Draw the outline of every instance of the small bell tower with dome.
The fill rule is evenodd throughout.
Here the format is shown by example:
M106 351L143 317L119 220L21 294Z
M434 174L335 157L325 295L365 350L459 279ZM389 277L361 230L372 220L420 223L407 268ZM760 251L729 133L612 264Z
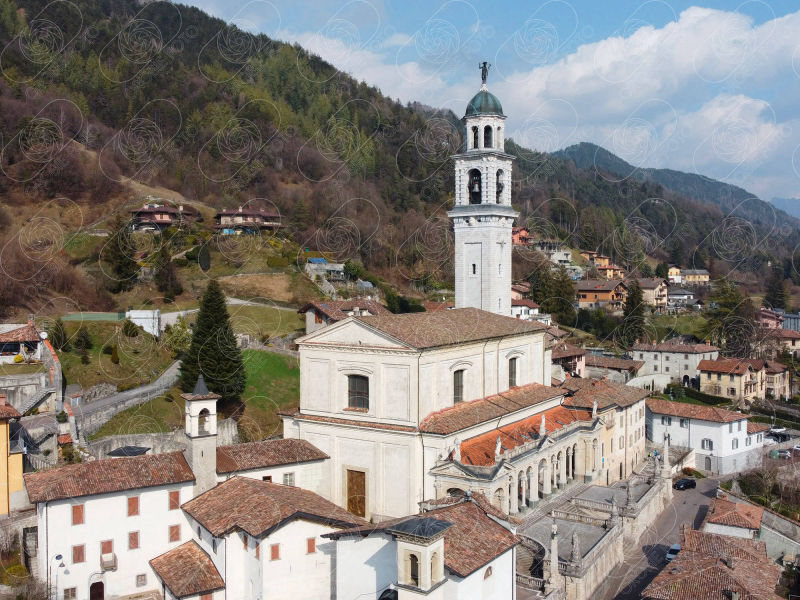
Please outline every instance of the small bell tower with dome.
M511 278L512 226L518 214L511 206L511 171L514 157L504 152L504 130L505 118L500 101L488 91L486 81L490 65L485 62L480 65L482 78L481 90L469 101L463 120L465 124L465 142L462 152L453 156L455 167L455 205L447 214L453 220L455 243L455 308L473 307L507 316L511 315Z

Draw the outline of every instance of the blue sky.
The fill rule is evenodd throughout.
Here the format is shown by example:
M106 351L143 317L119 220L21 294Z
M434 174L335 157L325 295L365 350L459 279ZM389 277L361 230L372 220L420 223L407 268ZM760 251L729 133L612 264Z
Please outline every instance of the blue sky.
M501 100L508 118L506 132L518 142L538 150L552 151L581 141L597 142L637 166L667 167L702 174L739 185L762 197L800 197L800 4L786 0L694 3L671 0L625 1L574 0L522 1L452 0L446 2L375 0L305 0L193 0L189 3L238 26L302 45L341 69L403 101L415 100L463 113L465 104L480 85L478 62L487 59L492 65L488 86Z

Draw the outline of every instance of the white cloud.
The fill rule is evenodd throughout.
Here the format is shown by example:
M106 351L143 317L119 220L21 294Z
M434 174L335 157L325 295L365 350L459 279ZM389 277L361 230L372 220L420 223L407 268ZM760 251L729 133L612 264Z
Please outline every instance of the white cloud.
M394 33L388 37L381 43L381 47L387 48L392 47L396 47L403 46L410 43L412 41L412 37L407 34L403 33Z

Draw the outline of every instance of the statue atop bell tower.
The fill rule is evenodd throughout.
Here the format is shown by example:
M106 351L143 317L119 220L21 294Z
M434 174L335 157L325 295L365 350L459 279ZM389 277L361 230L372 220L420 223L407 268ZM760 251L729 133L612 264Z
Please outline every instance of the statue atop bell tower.
M513 221L519 215L511 206L511 170L514 157L504 152L504 126L505 118L500 101L485 86L491 64L484 62L479 64L482 82L480 90L469 102L463 119L466 135L462 152L454 155L455 171L455 205L447 214L453 220L455 239L455 303L457 308L474 307L507 316L511 315L511 245Z

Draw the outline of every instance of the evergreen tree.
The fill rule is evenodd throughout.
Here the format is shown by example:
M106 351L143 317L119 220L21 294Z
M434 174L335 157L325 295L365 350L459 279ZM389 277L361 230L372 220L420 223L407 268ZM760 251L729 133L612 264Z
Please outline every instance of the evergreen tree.
M135 284L139 268L134 258L135 245L127 224L119 216L115 223L113 232L103 250L102 257L109 265L111 271L108 275L107 287L113 294L131 289Z
M788 293L782 268L776 265L772 270L770 278L768 282L765 296L763 300L763 305L772 308L787 308Z
M628 285L628 291L624 307L622 327L618 340L627 348L638 340L642 339L645 328L645 307L642 290L637 280L633 278Z
M721 347L725 355L730 356L747 357L751 355L758 328L755 322L755 309L749 299L745 299L734 284L723 277L714 280L712 293L709 297L706 315L707 322L702 332L705 338L710 340L714 344Z
M208 285L201 301L196 323L189 348L182 360L180 370L180 384L182 389L187 392L193 389L199 374L202 373L209 390L221 396L221 410L229 414L240 407L240 399L246 384L246 377L241 352L237 345L227 309L225 296L217 280L211 280Z
M48 332L48 338L55 349L63 351L69 351L69 341L64 326L63 321L58 317L53 323Z
M301 231L307 228L310 224L310 213L303 199L299 199L295 204L292 211L290 225L296 231Z
M166 301L171 302L174 298L182 293L183 289L179 279L173 262L166 246L162 246L154 262L155 273L154 276L154 281L158 290L163 293Z
M656 267L655 272L655 276L659 278L666 279L668 278L669 270L669 265L664 262L660 262Z
M654 276L654 272L650 264L644 261L639 264L639 273L642 278L651 278Z
M85 327L81 326L78 330L75 337L74 343L75 347L79 350L84 351L91 349L93 345L90 335Z
M570 326L574 325L576 317L574 306L575 290L574 283L565 268L562 266L557 269L550 271L548 275L548 285L547 296L540 303L543 311L552 315L557 323Z

